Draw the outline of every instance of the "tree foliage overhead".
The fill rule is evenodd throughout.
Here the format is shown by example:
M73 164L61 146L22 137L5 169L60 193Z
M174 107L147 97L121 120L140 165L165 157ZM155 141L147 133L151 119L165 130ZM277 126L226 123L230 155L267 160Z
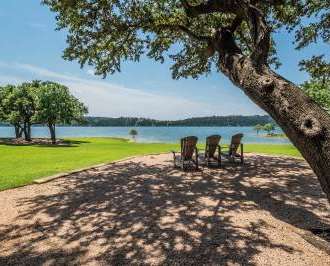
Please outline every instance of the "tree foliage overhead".
M326 81L315 79L311 79L313 80L308 81L303 84L302 85L302 89L313 99L323 108L328 112L330 113L330 80Z
M96 74L104 75L120 70L122 61L129 60L138 61L143 53L162 63L167 56L173 60L172 72L174 78L191 76L196 78L200 75L209 73L213 66L219 70L217 55L212 46L212 41L216 35L216 31L221 27L225 27L235 32L235 40L238 47L247 55L265 60L269 63L278 65L275 45L270 36L270 32L284 26L289 30L296 32L296 40L297 48L301 49L320 39L328 43L330 39L329 22L330 18L330 2L322 0L268 0L264 1L252 0L225 0L221 1L211 0L206 1L200 0L181 1L175 0L124 0L42 0L57 14L58 28L68 28L68 47L63 54L66 59L79 61L81 65L87 64L94 65L96 69ZM308 59L302 62L302 67L308 67ZM265 49L269 42L271 45Z
M323 60L323 56L313 56L312 60L304 60L300 63L301 69L306 71L310 74L311 78L309 81L304 82L301 86L304 92L323 108L325 110L330 114L330 65Z

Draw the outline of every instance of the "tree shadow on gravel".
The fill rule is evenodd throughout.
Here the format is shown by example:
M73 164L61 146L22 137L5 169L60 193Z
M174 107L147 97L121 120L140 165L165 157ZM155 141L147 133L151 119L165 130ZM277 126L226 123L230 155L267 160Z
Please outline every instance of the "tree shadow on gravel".
M228 165L223 169L205 169L201 172L193 173L185 173L172 169L170 161L166 164L120 163L59 179L51 184L61 188L52 194L47 193L27 197L18 201L16 205L23 208L12 224L0 225L0 265L38 265L47 263L47 265L98 263L115 265L138 264L175 264L179 265L226 264L255 265L253 258L260 253L261 248L281 250L289 254L302 252L286 244L273 241L266 232L272 227L263 217L256 217L251 221L234 222L236 216L259 210L264 210L280 221L302 228L313 226L330 226L319 216L312 211L316 209L323 211L326 205L318 184L308 168L300 160L254 156L246 166L234 166Z

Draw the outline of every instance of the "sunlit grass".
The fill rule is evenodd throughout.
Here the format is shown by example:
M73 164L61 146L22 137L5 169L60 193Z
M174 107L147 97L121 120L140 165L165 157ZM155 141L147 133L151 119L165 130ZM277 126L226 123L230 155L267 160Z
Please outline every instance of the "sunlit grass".
M154 153L168 152L174 149L179 149L178 145L172 144L134 143L123 139L107 138L77 138L69 140L73 143L67 146L58 146L24 145L20 146L0 144L0 190L16 187L32 183L34 179L62 172L106 162L110 162L132 156ZM245 152L255 152L269 154L280 154L292 156L299 156L299 152L291 145L249 144L245 146ZM198 147L203 150L203 144Z

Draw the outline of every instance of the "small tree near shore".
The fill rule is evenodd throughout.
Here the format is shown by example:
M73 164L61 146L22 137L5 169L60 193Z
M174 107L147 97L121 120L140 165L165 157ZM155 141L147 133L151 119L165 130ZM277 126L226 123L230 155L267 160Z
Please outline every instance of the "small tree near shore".
M35 99L37 111L34 120L38 122L46 125L49 129L52 142L54 145L56 142L56 124L61 123L70 124L75 121L81 121L84 115L88 112L87 107L71 94L69 90L66 86L53 82L42 82L40 86L35 95Z
M275 132L275 128L274 124L270 123L268 123L263 126L263 130L267 132L267 135L273 135L274 130Z
M257 133L258 135L259 133L259 132L263 130L263 125L259 124L257 124L254 128L254 129Z
M136 136L138 135L138 131L134 129L131 129L129 132L129 134L132 138L135 142L136 140Z

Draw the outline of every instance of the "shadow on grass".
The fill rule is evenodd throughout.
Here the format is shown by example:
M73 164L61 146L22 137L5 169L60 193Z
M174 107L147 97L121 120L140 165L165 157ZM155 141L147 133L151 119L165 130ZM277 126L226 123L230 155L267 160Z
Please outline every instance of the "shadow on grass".
M66 148L79 147L79 145L83 144L90 143L89 141L75 140L61 140L57 143L52 145L48 139L44 139L32 140L32 142L18 142L17 143L15 139L5 138L1 138L0 141L0 145L12 146L16 146L20 147L29 146L45 148ZM37 141L40 140L42 141Z
M299 255L302 251L287 244L274 241L266 231L271 229L272 225L262 216L256 217L249 222L237 222L237 217L242 214L257 211L265 211L280 221L302 228L329 225L313 211L327 209L316 179L301 160L265 158L259 155L249 159L250 163L245 166L227 166L223 169L209 169L203 172L185 173L172 169L170 161L165 164L146 164L142 162L132 162L116 164L59 179L52 183L57 192L52 191L19 198L16 203L21 210L10 224L0 224L0 264L39 265L78 264L91 263L111 265L149 264L178 265L229 265L255 265L253 258L264 249L278 250L287 255L294 254Z

